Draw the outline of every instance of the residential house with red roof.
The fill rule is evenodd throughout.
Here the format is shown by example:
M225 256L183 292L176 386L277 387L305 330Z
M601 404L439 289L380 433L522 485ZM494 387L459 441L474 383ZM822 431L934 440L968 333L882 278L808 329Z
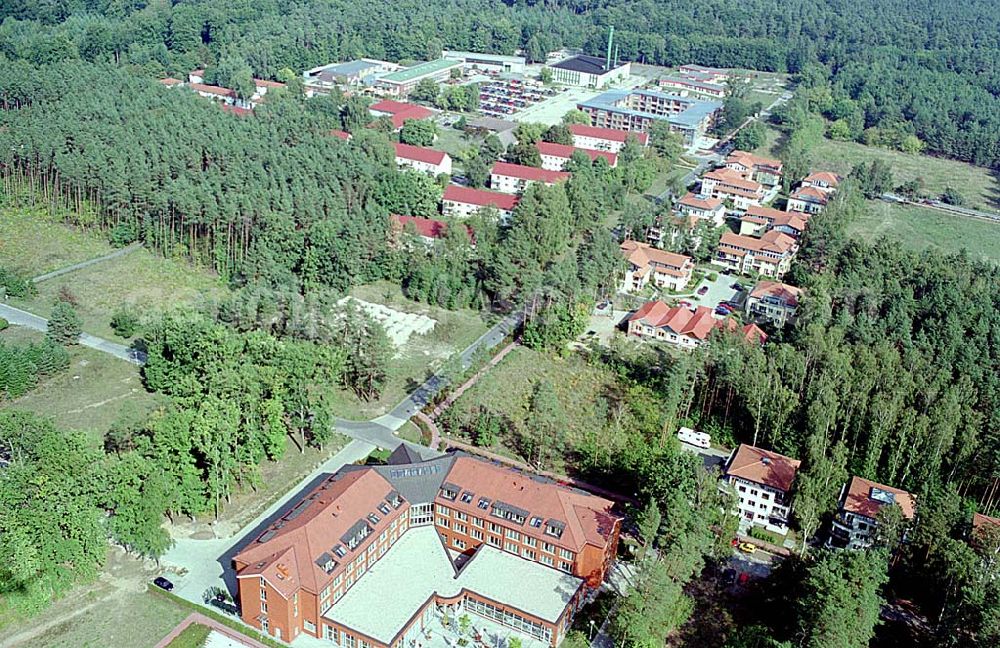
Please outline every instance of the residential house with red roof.
M805 177L802 181L800 186L805 187L812 187L828 193L835 192L843 178L832 172L821 171L812 173Z
M421 217L396 215L392 214L391 219L392 244L398 246L401 241L400 235L406 232L411 232L418 236L426 246L431 247L438 241L444 239L447 234L448 225L445 221ZM473 232L470 227L466 226L467 233L471 243L475 244Z
M502 222L507 222L512 218L514 210L519 200L516 195L449 184L445 189L442 199L442 211L444 215L462 219L468 218L476 214L483 208L492 207L498 211Z
M838 512L833 519L828 545L835 548L862 549L870 547L876 538L878 514L884 507L898 505L905 521L913 521L916 510L916 497L906 491L878 483L855 475L841 490Z
M721 199L705 195L688 192L678 200L674 207L675 213L687 217L692 216L700 220L711 222L716 226L724 225L725 211L725 205Z
M720 329L741 335L747 342L763 344L768 336L752 323L741 327L733 318L714 318L712 308L699 306L693 310L678 306L671 307L661 301L651 301L646 303L628 318L628 335L651 340L662 341L683 348L695 348L706 343L713 330Z
M430 148L399 143L395 143L395 160L398 165L436 176L442 173L452 175L452 159L447 153Z
M739 500L738 509L742 526L754 525L762 527L769 531L783 535L787 533L791 509L791 491L800 465L800 461L775 452L764 450L744 443L731 453L725 464L722 480L733 488Z
M828 203L830 198L830 193L824 191L812 186L801 186L790 194L786 204L786 210L790 212L796 212L809 215L819 214Z
M406 121L413 119L418 120L430 118L435 114L429 109L419 105L406 102L402 102L385 99L369 106L369 111L373 116L378 117L386 116L390 118L395 131L400 130Z
M633 292L641 290L651 282L656 286L678 291L684 289L691 280L694 263L691 257L662 250L634 240L626 240L620 245L620 249L628 264L625 275L622 290L626 292Z
M695 64L686 64L678 67L678 73L688 78L693 78L710 81L713 83L725 83L729 78L730 72L726 69L707 67Z
M751 206L740 218L740 234L747 236L761 236L768 231L775 230L789 235L797 240L805 230L809 218L809 214L785 211L763 206Z
M729 201L735 211L742 212L755 205L761 205L766 195L763 185L755 181L746 179L734 170L723 168L707 172L702 176L700 193L725 201Z
M172 87L180 85L183 85L183 81L175 78L169 77L164 78L157 81L161 84L168 87Z
M745 151L735 150L725 159L725 167L736 172L743 178L755 181L767 187L772 187L781 183L783 168L783 163L779 160L758 156Z
M305 633L347 647L398 648L417 644L444 645L457 639L454 629L446 628L442 618L469 615L479 627L494 624L511 636L556 646L567 632L584 595L601 585L617 549L621 520L612 510L612 502L546 479L462 454L447 455L425 460L414 451L396 449L385 466L347 466L327 477L245 545L234 558L242 620L272 637L291 642Z
M574 152L580 152L588 156L592 163L602 157L612 168L617 166L617 154L609 151L588 149L548 142L541 141L536 143L542 162L541 168L553 171L562 171L571 158Z
M751 317L770 322L779 328L794 320L802 293L802 289L782 282L770 280L763 280L758 282L748 294L745 306L747 314Z
M337 129L332 129L327 133L332 136L345 141L348 141L352 139L352 135L345 131Z
M573 146L584 149L610 151L618 154L630 136L635 137L638 143L644 147L648 145L648 134L644 132L632 132L620 130L596 127L582 124L571 124L568 128L573 138Z
M744 236L727 231L722 234L713 263L742 274L756 272L761 275L779 279L787 272L798 249L795 239L784 233L773 230L767 232L759 238Z
M498 161L492 167L490 173L490 186L493 190L510 194L520 194L531 184L540 183L550 186L569 178L571 174L563 171L555 171L534 167Z

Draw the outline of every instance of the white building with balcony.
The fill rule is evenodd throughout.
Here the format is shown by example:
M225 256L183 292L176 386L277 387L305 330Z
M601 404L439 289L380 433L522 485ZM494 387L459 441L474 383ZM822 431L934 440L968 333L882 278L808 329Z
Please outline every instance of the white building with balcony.
M742 444L729 456L722 478L724 482L730 485L739 499L738 510L741 520L741 527L750 526L762 527L768 531L782 535L787 534L791 508L790 493L801 461L777 453Z

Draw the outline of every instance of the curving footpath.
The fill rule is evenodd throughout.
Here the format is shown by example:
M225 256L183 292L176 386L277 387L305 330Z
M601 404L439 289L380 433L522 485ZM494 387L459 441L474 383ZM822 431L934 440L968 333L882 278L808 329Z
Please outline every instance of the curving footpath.
M145 354L141 352L87 333L81 333L79 340L81 345L112 355L120 359L139 365L145 363ZM40 316L0 303L0 316L14 325L21 326L45 333L48 328L48 321Z

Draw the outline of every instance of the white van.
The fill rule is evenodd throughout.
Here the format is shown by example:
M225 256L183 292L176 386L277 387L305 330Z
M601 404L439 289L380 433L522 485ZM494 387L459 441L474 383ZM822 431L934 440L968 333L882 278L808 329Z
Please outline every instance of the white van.
M706 449L710 448L710 438L709 434L703 432L699 432L686 427L681 427L677 434L678 439L682 442L701 448Z

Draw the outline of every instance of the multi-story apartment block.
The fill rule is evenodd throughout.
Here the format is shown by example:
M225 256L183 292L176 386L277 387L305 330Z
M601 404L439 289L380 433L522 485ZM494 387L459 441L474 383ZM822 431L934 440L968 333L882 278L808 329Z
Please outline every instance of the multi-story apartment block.
M671 130L680 134L686 146L690 146L712 126L722 106L721 102L704 100L648 90L611 90L578 104L576 108L590 115L592 126L627 131L646 132L654 121L667 121Z
M765 186L772 187L781 183L783 167L782 161L754 155L746 151L734 150L725 161L725 167L738 173L741 177L755 181Z
M463 63L459 61L443 58L421 63L411 67L392 72L379 76L375 84L375 89L384 95L391 96L405 97L415 88L420 81L427 79L440 83L449 79L453 69L462 69Z
M752 206L740 217L740 234L746 236L761 236L768 231L775 230L786 234L797 240L805 229L810 215L797 212L782 211L770 207Z
M433 175L446 174L450 175L452 171L452 159L447 153L430 148L404 144L395 143L395 161L400 166L405 166L415 170Z
M641 290L651 281L656 286L678 291L683 289L691 280L694 263L690 257L661 250L634 240L626 240L621 244L620 249L628 264L622 288L626 293Z
M790 212L796 212L808 215L812 215L820 213L828 203L830 198L830 194L814 187L807 187L803 186L793 191L788 198L786 205L786 210Z
M725 213L725 207L721 199L699 194L688 192L675 203L675 211L682 216L693 216L700 220L711 222L716 226L720 226L724 223Z
M778 327L782 327L794 319L802 292L800 288L776 281L759 281L747 296L745 307L747 314L752 317L771 322Z
M885 506L898 505L905 520L912 521L915 514L915 496L903 490L883 485L860 477L854 476L841 490L838 513L834 516L828 545L836 548L861 549L871 547L876 537L878 512Z
M569 178L571 174L563 171L553 171L540 168L521 165L504 162L496 162L491 169L490 176L490 186L493 190L510 194L522 193L530 184L537 183L552 185Z
M697 79L719 84L724 83L729 79L730 75L729 70L709 67L693 64L688 64L678 67L679 74L687 78Z
M661 301L652 301L645 304L628 318L628 335L666 342L682 348L693 348L704 344L717 324L711 308L700 306L693 310L679 306L671 307Z
M562 171L575 152L583 153L593 162L600 158L604 159L612 169L617 166L617 154L606 150L586 149L572 146L540 141L536 145L540 155L542 163L541 168L553 171Z
M573 146L584 149L608 151L618 153L625 144L629 137L634 137L639 144L644 147L648 145L648 134L644 132L632 132L599 127L581 124L572 124L568 127L573 139Z
M724 201L729 200L734 210L740 212L748 210L751 206L759 206L766 197L764 186L753 180L748 180L735 171L726 168L706 172L701 179L701 193Z
M791 507L790 493L800 464L799 460L744 444L742 444L728 457L722 479L733 488L739 500L738 508L742 524L760 526L771 532L782 534L787 533Z
M503 625L503 632L556 646L565 634L586 593L601 584L617 549L621 519L611 512L612 502L538 477L464 455L448 455L425 461L411 451L397 449L385 466L345 466L300 499L234 557L242 620L269 635L289 642L306 633L343 648L407 648L421 642L430 645L453 643L459 637L449 635L441 616L455 619L466 613L482 624Z
M518 196L510 194L449 184L445 189L442 200L442 210L444 215L463 219L468 218L478 213L483 209L489 207L496 209L499 214L501 221L506 222L512 218L513 212L518 202Z
M724 85L683 77L668 76L660 79L658 82L661 88L669 89L679 92L683 97L686 92L692 92L709 96L719 99L724 99L726 94L726 87Z
M727 231L722 234L713 263L742 274L748 274L753 271L761 275L780 279L787 272L798 249L795 239L781 232L772 230L757 238L740 235Z
M832 193L837 189L842 179L839 175L831 172L814 172L805 177L799 186L806 187L811 187L827 193Z

